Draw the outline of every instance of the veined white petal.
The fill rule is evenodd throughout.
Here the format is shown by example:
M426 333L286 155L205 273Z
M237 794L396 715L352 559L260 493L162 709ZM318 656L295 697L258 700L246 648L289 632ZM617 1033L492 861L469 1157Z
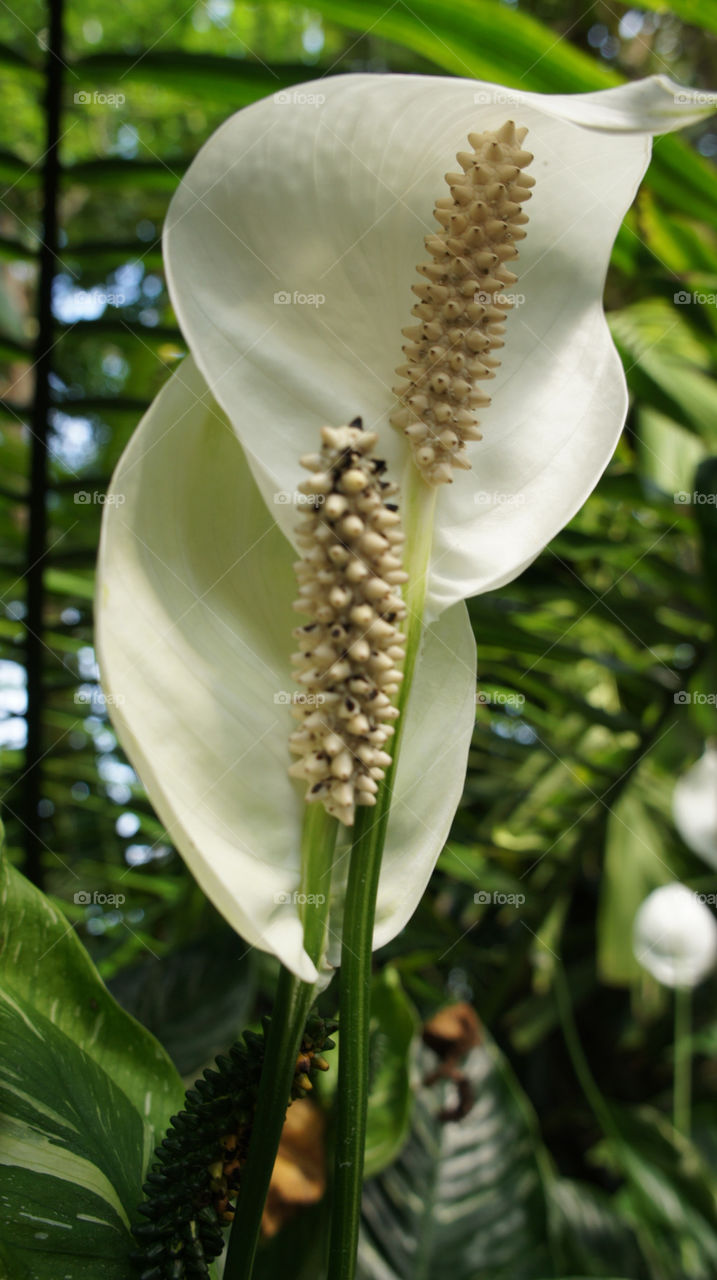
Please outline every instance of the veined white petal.
M116 470L105 507L98 576L97 639L103 685L117 733L170 836L206 894L248 944L273 953L306 982L317 979L315 967L304 950L297 902L304 785L290 781L288 737L296 722L290 717L292 628L296 626L294 554L260 496L239 443L190 356L171 377L134 434ZM376 945L382 945L402 928L418 901L442 847L461 794L474 711L475 650L463 603L427 631L413 682L379 891ZM331 941L340 943L340 918ZM336 869L339 885L346 860Z
M650 134L662 134L680 129L699 122L717 110L717 93L707 93L684 87L663 75L656 75L608 89L581 94L561 95L526 94L525 97L546 109L585 127L618 132L642 132ZM507 93L512 97L514 90Z
M114 475L105 511L98 572L97 639L103 685L118 735L170 836L209 898L248 943L273 952L306 981L314 981L315 968L304 952L298 908L291 898L298 883L303 799L286 774L291 719L288 706L274 698L291 695L289 657L296 618L290 607L294 590L291 550L258 495L235 438L190 359L186 359L164 387L131 439Z
M717 869L717 746L708 743L701 758L678 779L673 793L672 808L675 825L685 843L711 866Z
M480 422L485 438L468 450L473 467L439 495L438 528L429 605L434 615L451 602L507 582L532 560L583 503L609 460L624 420L627 404L624 377L602 314L602 289L612 243L650 157L649 133L681 126L711 108L673 101L679 88L660 78L595 94L561 97L517 93L475 81L437 77L349 75L298 86L244 109L218 129L191 165L172 202L165 230L165 254L174 308L197 362L240 438L266 501L295 487L297 455L314 450L317 426L361 416L382 435L381 449L396 477L409 453L403 437L388 425L404 326L410 323L417 264L425 258L424 235L435 228L432 210L470 130L496 128L512 115L528 127L537 185L529 205L528 238L520 244L518 303L509 317L502 365L490 389L494 400ZM275 511L287 537L293 536L289 505Z

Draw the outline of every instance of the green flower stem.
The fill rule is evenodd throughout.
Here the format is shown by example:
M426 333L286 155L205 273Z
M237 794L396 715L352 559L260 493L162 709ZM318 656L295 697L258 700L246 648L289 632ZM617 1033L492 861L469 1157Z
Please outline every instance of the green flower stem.
M268 1036L259 1092L246 1164L242 1172L241 1187L226 1256L224 1280L250 1280L259 1239L262 1215L283 1126L304 1027L314 999L315 987L302 981L282 966ZM304 946L311 959L318 965L324 952L330 899L330 878L338 823L318 803L307 808L302 837L302 869L301 892L305 896L301 911L304 928Z
M372 944L378 885L404 717L420 645L429 560L432 545L436 490L427 488L412 463L404 493L405 567L410 577L403 594L407 607L405 660L398 706L400 713L393 742L392 760L378 794L376 807L358 809L351 852L342 931L339 1026L340 1042L334 1184L328 1273L332 1280L352 1280L355 1275L360 1214L369 1083L369 1047Z
M574 1071L587 1101L604 1133L616 1143L616 1150L622 1150L622 1139L609 1108L593 1076L583 1049L573 1011L570 993L562 961L558 959L554 967L554 988L559 1018L565 1042Z
M674 1033L673 1121L675 1129L686 1137L690 1136L691 1122L691 1086L692 1064L691 1039L691 989L684 987L676 987L674 994L675 1012Z

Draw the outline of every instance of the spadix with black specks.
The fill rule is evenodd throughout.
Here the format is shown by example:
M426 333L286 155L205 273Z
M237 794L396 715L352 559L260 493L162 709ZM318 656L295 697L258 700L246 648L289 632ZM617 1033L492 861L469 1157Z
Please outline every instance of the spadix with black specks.
M293 607L313 620L293 632L299 647L292 660L302 696L292 710L300 725L291 735L290 748L299 758L288 772L308 783L306 801L319 802L345 825L353 825L356 805L371 806L391 758L387 751L398 714L394 701L401 683L405 638L399 627L406 612L400 587L408 578L402 566L403 533L394 501L398 487L385 477L385 464L373 455L379 435L363 430L359 419L342 428L323 427L321 452L301 459L312 475L298 487L308 502L296 536L303 557L296 566L300 593Z

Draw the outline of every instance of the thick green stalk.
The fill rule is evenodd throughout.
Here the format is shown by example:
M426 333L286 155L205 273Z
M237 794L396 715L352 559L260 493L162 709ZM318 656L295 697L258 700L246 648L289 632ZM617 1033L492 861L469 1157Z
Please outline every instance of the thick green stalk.
M259 1092L246 1164L242 1172L241 1187L226 1256L224 1280L250 1280L260 1233L262 1215L282 1130L303 1032L315 996L315 988L282 967L268 1036ZM301 914L304 927L304 946L311 959L318 965L324 952L330 897L330 880L337 828L336 820L328 816L322 805L314 804L307 809L302 836Z
M689 1138L691 1126L691 1085L692 1063L691 1038L691 989L678 987L674 991L675 1012L674 1035L673 1117L675 1129Z
M420 645L428 569L432 541L436 491L428 489L412 465L405 490L404 525L406 536L405 567L409 577L404 594L407 609L405 658L398 707L401 712L393 742L392 762L377 796L376 808L359 809L355 823L343 920L339 1011L340 1043L335 1162L329 1266L330 1280L354 1280L359 1228L369 1082L369 1045L372 942L378 885L404 717Z

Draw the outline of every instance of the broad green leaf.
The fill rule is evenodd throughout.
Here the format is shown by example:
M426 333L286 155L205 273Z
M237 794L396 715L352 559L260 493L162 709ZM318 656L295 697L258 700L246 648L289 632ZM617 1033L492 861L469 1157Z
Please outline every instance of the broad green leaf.
M417 1015L404 993L396 970L388 965L373 981L371 999L371 1087L365 1153L364 1176L370 1178L381 1172L397 1155L407 1137L413 1100L410 1084L409 1060L412 1041L417 1027Z
M119 1008L105 988L71 926L38 891L3 858L0 862L0 903L2 907L0 946L0 1214L9 1277L21 1276L24 1265L33 1280L94 1280L99 1273L108 1280L126 1280L132 1240L129 1234L149 1156L182 1099L182 1085L167 1056L149 1033Z
M105 1070L29 1002L5 987L0 993L0 1212L5 1249L11 1259L26 1263L33 1280L57 1280L61 1276L93 1278L99 1272L109 1280L124 1280L131 1275L127 1254L134 1247L129 1227L137 1203L143 1168L143 1119Z
M549 1186L549 1199L552 1221L552 1230L562 1265L579 1267L592 1277L613 1276L617 1270L635 1280L648 1280L648 1272L632 1228L620 1215L612 1198L600 1188L566 1178L556 1178Z
M473 1092L474 1104L462 1120L441 1122L440 1109L456 1101L447 1085L423 1086L416 1099L411 1134L397 1161L364 1188L363 1225L359 1253L360 1280L471 1280L528 1280L552 1270L547 1242L547 1216L543 1190L540 1145L523 1099L496 1047L489 1041L469 1054L461 1066ZM424 1077L435 1065L435 1056L424 1051L418 1060Z
M114 996L155 1035L168 1051L183 1077L197 1071L239 1036L241 1030L250 1020L256 982L254 953L244 954L246 949L233 931L218 917L213 917L211 932L197 940L172 950L168 956L160 959L150 957L120 974L110 985Z
M684 315L691 307L679 303L672 306L662 299L649 299L618 312L610 313L609 320L612 334L628 369L629 380L635 382L636 388L655 403L655 396L650 394L650 387L657 390L657 407L683 423L700 433L707 444L717 448L717 388L708 372L710 357L703 344L698 341ZM635 373L642 374L643 382L635 381ZM679 289L676 296L686 296Z
M3 856L0 860L0 904L2 908L0 940L0 987L23 999L61 1031L107 1073L145 1121L144 1147L146 1160L166 1128L171 1115L181 1106L183 1095L182 1084L165 1051L143 1027L121 1009L107 991L89 957L70 924Z
M343 26L390 40L430 60L450 73L498 81L524 89L566 92L608 87L620 82L617 75L565 40L556 39L552 30L528 14L499 6L489 0L455 0L448 6L440 0L413 0L410 5L399 4L388 6L380 0L315 0L314 10Z
M638 428L638 445L640 453L640 469L643 476L661 489L669 499L678 503L687 502L693 490L693 481L695 468L705 455L705 446L695 434L652 407L638 408L637 416Z
M616 1198L624 1216L642 1231L642 1240L646 1250L650 1250L652 1264L666 1280L710 1280L717 1272L717 1195L713 1173L696 1147L675 1131L665 1116L651 1107L613 1109L613 1117L619 1133L619 1146L602 1143L596 1153L601 1161L626 1176L626 1183Z
M633 922L639 906L653 889L674 878L667 863L663 832L649 815L641 798L630 787L611 811L607 824L606 851L598 912L598 969L603 982L615 985L628 985L639 978L642 971L633 954L632 941Z
M258 98L276 93L286 85L299 83L307 78L307 66L284 64L270 67L260 62L251 62L234 55L150 49L139 59L135 53L107 53L95 54L78 59L72 67L84 85L148 84L154 88L172 89L185 94L207 95L214 101L227 101L232 111Z

